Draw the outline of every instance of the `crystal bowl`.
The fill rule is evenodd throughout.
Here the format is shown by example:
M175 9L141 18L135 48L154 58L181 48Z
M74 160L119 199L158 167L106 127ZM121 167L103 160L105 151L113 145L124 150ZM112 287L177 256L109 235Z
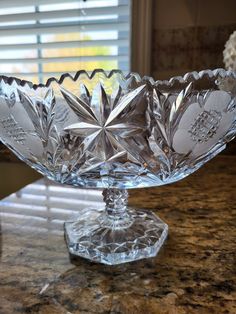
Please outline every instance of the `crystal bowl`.
M65 223L65 230L69 253L107 264L118 264L156 255L167 236L169 226L151 212L146 210L135 210L127 207L128 189L164 185L180 180L192 173L224 149L227 143L234 138L236 131L236 76L234 72L218 69L188 73L182 77L175 77L167 81L155 81L148 77L140 78L139 74L131 73L126 76L119 70L113 70L108 74L102 70L96 70L90 75L84 71L78 71L74 78L68 74L62 75L60 79L50 78L45 85L37 85L11 77L0 76L0 138L20 159L50 179L64 184L88 188L103 188L105 208L97 209L91 208L81 211L78 216Z

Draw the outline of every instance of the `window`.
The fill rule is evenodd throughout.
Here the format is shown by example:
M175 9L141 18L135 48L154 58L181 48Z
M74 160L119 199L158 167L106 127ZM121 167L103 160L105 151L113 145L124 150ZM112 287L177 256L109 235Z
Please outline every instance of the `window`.
M90 71L96 68L102 68L105 70L110 70L114 68L118 68L128 72L130 68L130 0L70 0L66 1L58 0L9 0L0 2L0 74L11 76L15 76L38 83L39 82L45 82L49 77L54 76L58 77L65 72L75 73L78 69L84 69Z

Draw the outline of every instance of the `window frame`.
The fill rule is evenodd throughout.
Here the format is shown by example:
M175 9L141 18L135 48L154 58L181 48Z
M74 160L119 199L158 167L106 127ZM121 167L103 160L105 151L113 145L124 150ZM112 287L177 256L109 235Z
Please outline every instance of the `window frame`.
M131 27L131 56L130 60L131 64L131 71L139 73L142 76L147 75L151 75L151 51L152 29L152 18L153 0L132 0L131 15L132 22Z

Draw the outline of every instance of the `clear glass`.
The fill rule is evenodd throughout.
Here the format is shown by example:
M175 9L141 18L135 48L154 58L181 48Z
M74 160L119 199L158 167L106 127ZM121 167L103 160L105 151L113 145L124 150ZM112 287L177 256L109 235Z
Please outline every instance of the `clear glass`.
M168 226L152 213L145 210L134 210L127 207L128 189L155 186L172 183L184 178L195 171L225 148L227 142L234 138L236 131L236 76L234 72L218 69L213 71L191 72L182 77L176 77L166 81L155 81L148 77L140 78L138 74L132 73L126 76L121 71L115 70L107 74L101 70L96 70L90 75L81 70L73 78L68 74L63 75L59 81L54 78L49 79L45 85L36 85L17 79L0 76L0 138L19 158L50 179L64 184L88 188L102 188L106 206L105 210L88 209L64 224L69 251L73 254L107 264L117 264L156 255L167 235Z

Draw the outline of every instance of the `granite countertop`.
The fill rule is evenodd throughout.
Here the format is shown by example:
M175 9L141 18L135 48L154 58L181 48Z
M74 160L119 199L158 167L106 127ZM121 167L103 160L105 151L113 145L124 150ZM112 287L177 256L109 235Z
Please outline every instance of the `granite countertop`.
M186 314L197 313L205 314L212 313L219 314L236 314L236 171L236 156L220 156L186 179L174 184L157 188L134 190L130 192L130 205L142 207L158 212L159 216L170 225L169 237L157 258L150 259L117 266L106 266L92 263L82 259L69 257L63 236L62 223L69 212L58 206L63 203L58 198L58 193L63 197L63 192L55 186L51 190L49 182L42 180L3 200L0 205L0 314L28 313L63 314L75 313L82 314L88 313L136 314ZM89 195L78 189L77 199L89 200ZM95 202L101 202L100 193L93 197ZM56 194L51 199L45 191L51 191ZM48 200L52 202L49 207Z

